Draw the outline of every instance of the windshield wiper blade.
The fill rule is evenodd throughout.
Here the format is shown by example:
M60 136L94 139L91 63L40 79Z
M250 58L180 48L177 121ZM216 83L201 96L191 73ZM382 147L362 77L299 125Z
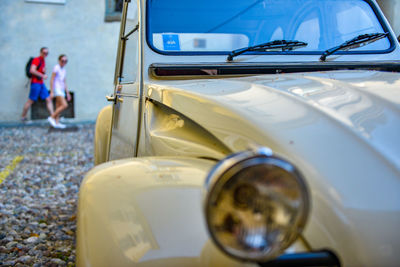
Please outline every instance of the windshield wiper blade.
M387 32L385 33L381 33L363 34L356 37L343 43L340 45L327 50L323 52L322 56L320 57L320 61L325 61L328 56L331 55L340 50L348 50L360 47L372 43L385 37L390 33Z
M288 51L299 48L304 47L308 45L309 44L304 42L293 40L275 40L269 42L253 46L243 48L235 50L230 53L227 58L228 61L232 61L234 57L249 51L269 51L273 50L278 49L282 51Z

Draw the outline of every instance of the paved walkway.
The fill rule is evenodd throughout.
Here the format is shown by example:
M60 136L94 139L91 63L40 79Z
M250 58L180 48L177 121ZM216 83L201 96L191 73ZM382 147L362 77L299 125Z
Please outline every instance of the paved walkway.
M80 183L85 173L93 167L93 141L94 123L69 124L69 131L56 131L45 123L35 122L35 125L5 125L0 123L0 266L73 266L75 262L75 227L77 196Z

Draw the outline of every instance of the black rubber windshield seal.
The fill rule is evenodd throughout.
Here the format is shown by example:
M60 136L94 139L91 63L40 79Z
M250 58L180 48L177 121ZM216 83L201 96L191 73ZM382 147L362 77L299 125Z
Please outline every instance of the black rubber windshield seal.
M207 78L211 76L217 77L218 76L256 75L267 74L293 73L306 72L345 70L372 70L379 71L400 72L400 61L387 61L385 62L314 62L307 62L285 63L281 62L277 63L256 63L252 64L248 63L222 64L213 63L199 64L158 64L154 63L149 66L149 72L150 76L160 79L171 77L171 78L176 77L195 76Z

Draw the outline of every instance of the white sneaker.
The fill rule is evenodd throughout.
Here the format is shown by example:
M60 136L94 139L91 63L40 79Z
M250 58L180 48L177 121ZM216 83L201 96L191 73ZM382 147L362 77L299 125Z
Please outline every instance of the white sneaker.
M55 120L56 119L53 119L50 115L47 119L51 126L55 128L57 128L57 124Z
M58 128L62 129L66 128L66 125L61 123L57 123L56 128Z

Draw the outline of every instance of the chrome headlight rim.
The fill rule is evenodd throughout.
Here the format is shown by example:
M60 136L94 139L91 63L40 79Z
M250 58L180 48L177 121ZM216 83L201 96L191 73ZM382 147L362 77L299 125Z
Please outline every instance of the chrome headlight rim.
M294 165L280 157L274 155L271 149L263 147L248 150L233 154L219 162L210 172L206 179L205 186L204 210L207 228L212 240L224 253L239 260L259 262L270 260L276 258L281 254L299 237L306 224L310 209L310 197L308 188L302 175ZM228 181L243 169L267 163L282 169L291 174L296 180L302 193L303 202L300 214L295 223L297 231L292 231L290 237L286 242L282 242L281 249L275 253L264 256L255 255L258 253L251 254L247 252L239 253L221 243L215 234L210 222L210 203L218 196L213 192L220 190Z

